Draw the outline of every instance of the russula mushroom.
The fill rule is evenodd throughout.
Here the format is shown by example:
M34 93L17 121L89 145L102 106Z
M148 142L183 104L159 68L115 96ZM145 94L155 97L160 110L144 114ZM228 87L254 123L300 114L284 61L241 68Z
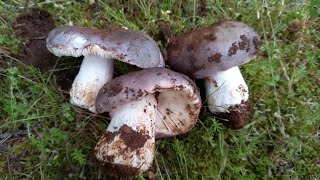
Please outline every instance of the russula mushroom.
M83 108L88 109L92 112L96 112L95 107L95 101L97 93L103 85L112 79L115 59L143 68L160 67L164 67L164 61L158 46L152 38L141 32L123 29L105 30L92 29L83 27L69 26L64 26L53 29L48 35L46 42L48 50L52 53L59 57L64 56L73 56L75 57L84 56L79 72L72 85L70 92L70 102L73 104Z
M125 176L129 176L136 175L148 169L152 164L155 152L155 139L160 138L173 136L187 132L194 126L197 121L201 106L201 99L197 88L194 82L184 75L165 68L150 68L131 73L115 78L103 86L97 96L96 105L98 113L109 112L112 119L106 131L97 144L95 148L95 157L110 173Z
M222 21L206 28L201 28L182 34L173 40L167 47L167 62L172 69L198 79L204 79L206 88L206 94L210 111L223 120L222 122L234 130L244 126L244 122L248 115L251 108L248 98L249 97L248 88L243 78L238 66L248 62L257 56L260 48L260 40L259 36L255 30L244 23L235 21Z

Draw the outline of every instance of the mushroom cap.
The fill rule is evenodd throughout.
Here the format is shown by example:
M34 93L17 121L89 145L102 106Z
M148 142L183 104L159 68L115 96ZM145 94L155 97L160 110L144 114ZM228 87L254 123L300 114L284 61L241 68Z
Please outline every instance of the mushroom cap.
M164 67L164 61L159 48L155 41L149 36L141 32L137 31L122 29L103 30L86 28L85 27L69 26L63 26L54 29L49 33L46 41L48 50L59 57L64 56L72 56L76 57L88 55L96 55L107 58L116 59L142 68L159 67Z
M157 100L158 106L156 120L155 136L158 138L173 136L187 132L194 126L197 121L201 106L201 100L199 91L195 84L191 79L184 75L165 68L149 68L118 77L112 80L103 86L97 96L96 103L96 108L99 113L108 112L120 105L126 104L131 102L140 100L148 94L153 93Z
M177 71L199 79L208 77L210 75L220 71L224 71L232 67L241 65L248 62L257 56L260 48L260 38L253 28L244 23L235 21L221 21L209 27L196 29L190 32L182 34L173 40L167 47L167 62L173 69Z

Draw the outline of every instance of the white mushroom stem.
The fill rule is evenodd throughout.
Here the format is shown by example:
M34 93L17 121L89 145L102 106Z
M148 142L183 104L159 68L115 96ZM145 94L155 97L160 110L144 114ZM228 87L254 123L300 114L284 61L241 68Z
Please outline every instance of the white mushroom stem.
M222 112L225 113L229 113L228 108L246 101L248 100L249 94L248 88L245 82L238 66L237 66L224 71L220 72L210 77L205 79L206 93L209 109L213 113L218 113Z
M113 76L114 63L114 59L109 59L103 58L99 56L93 55L85 55L80 68L80 70L75 79L72 85L70 92L70 103L83 108L88 109L92 112L96 113L95 102L97 94L104 84L111 80Z
M147 170L152 164L155 152L155 121L157 109L157 101L153 95L148 95L139 101L135 101L118 107L110 112L112 119L105 133L99 141L95 149L95 157L107 167L110 172L126 171L127 175L135 175Z

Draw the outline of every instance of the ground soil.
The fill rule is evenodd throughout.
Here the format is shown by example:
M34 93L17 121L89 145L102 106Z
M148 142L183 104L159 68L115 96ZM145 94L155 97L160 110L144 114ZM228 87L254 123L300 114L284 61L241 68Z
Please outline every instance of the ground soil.
M53 20L52 16L45 10L37 8L33 8L23 11L16 19L16 33L23 41L21 46L22 52L20 56L16 58L26 64L30 64L38 68L43 72L45 72L53 69L53 68L57 62L58 58L48 51L46 47L46 39L47 35L50 31L56 27ZM82 57L78 58L62 58L57 65L53 75L55 75L58 88L64 95L66 99L69 99L69 91L71 88L72 83L79 70L76 66L80 66L82 59Z
M55 28L54 22L52 17L47 11L36 8L32 8L34 9L29 9L22 12L20 14L16 19L16 28L15 28L17 36L23 40L21 50L22 48L22 54L18 59L24 63L32 65L39 68L40 70L45 71L49 70L53 67L56 62L57 58L51 53L47 50L46 45L46 36L51 30Z

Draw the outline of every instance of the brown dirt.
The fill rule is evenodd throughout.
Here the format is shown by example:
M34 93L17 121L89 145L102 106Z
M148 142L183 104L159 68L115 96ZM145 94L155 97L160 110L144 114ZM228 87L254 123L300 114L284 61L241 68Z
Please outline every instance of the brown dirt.
M126 146L127 146L126 149L130 148L130 151L134 151L144 146L146 141L150 138L148 135L144 135L142 132L138 132L134 131L130 126L124 125L116 132L110 132L104 133L103 138L104 139L99 141L95 150L94 154L97 154L97 151L101 148L96 148L106 143L111 143L114 138L120 133L120 137ZM131 176L138 175L140 172L138 168L128 166L119 164L114 164L112 163L115 157L113 156L106 156L104 157L104 161L102 163L100 160L96 159L96 155L95 157L95 161L102 165L103 170L115 176L127 177ZM139 154L138 150L137 153Z
M138 168L127 166L126 165L114 164L107 162L108 161L112 162L113 161L115 157L113 156L107 156L105 161L103 162L102 162L96 158L95 154L93 157L93 162L94 162L101 167L101 170L115 177L117 176L120 177L128 177L138 175L140 172Z
M140 172L138 168L132 167L131 167L124 165L117 164L117 165L109 163L105 163L104 165L103 163L103 170L108 172L109 173L114 176L127 177L138 175Z
M221 61L222 54L220 53L215 53L215 54L209 57L208 58L208 62L210 63L215 62L220 63Z
M23 40L22 51L22 55L17 58L26 64L30 64L38 68L44 72L49 70L53 68L58 58L48 51L46 47L46 39L47 35L51 30L55 28L54 22L52 16L45 10L37 8L33 8L22 12L16 19L17 24L15 29L18 36ZM69 91L71 88L72 83L78 72L79 68L70 68L72 69L63 70L55 72L57 85L60 91L62 91L66 99L69 99ZM66 64L68 68L73 61L73 67L80 65L82 61L82 57L76 58L69 58L67 57L60 60L57 69L64 69Z
M231 44L233 45L229 48L228 52L228 56L231 56L236 54L239 48L236 44L236 42L234 42L234 43Z
M46 37L49 32L55 27L52 16L46 11L38 8L34 8L23 12L15 19L17 24L15 29L17 34L23 41L23 45L22 47L23 51L23 55L21 57L17 57L24 63L29 64L39 68L40 70L45 71L49 70L53 67L55 63L57 58L47 50L46 45Z
M240 129L244 127L246 119L250 116L252 108L251 105L250 101L245 101L247 102L243 102L239 105L236 105L228 109L230 113L217 113L213 115L218 119L226 126L232 129Z
M199 49L199 47L206 47L205 44L212 42L213 42L217 39L215 30L210 27L206 27L208 28L196 28L191 31L186 32L182 33L176 37L171 38L166 48L167 53L166 55L166 59L170 66L171 65L172 61L172 59L176 59L180 57L184 52L186 50L188 54L185 60L189 67L191 68L186 68L186 71L182 71L182 69L175 67L177 72L182 72L187 75L192 77L194 73L202 69L206 68L206 63L202 63L198 62L203 59L200 59L195 55ZM184 51L184 49L185 45L187 47ZM181 68L185 68L182 65Z
M204 34L204 39L207 39L209 41L215 41L217 38L215 34L215 32L208 32Z
M139 148L142 148L147 140L147 139L151 138L147 135L145 135L141 132L137 132L135 131L130 127L125 124L116 132L108 132L104 133L102 138L104 139L103 141L99 141L99 144L96 145L98 146L102 145L100 144L111 143L118 134L120 134L120 138L131 151L134 151Z
M241 35L240 37L241 41L239 43L239 49L242 50L246 50L246 52L249 52L250 48L250 45L249 40L245 35Z
M160 40L161 42L161 44L167 44L170 40L172 38L172 34L170 26L170 23L167 21L161 20L163 21L159 21L158 28L159 30L158 34L155 35L155 39Z
M253 39L253 41L256 51L255 50L254 54L258 54L260 50L261 46L261 40L260 42L259 37L255 36Z
M113 140L120 132L107 132L103 134L102 139L104 140L100 140L97 145L97 147L107 143L111 143Z
M308 20L300 21L296 20L294 21L290 23L289 22L288 28L289 26L289 31L293 33L298 33L302 31L304 29L302 28L307 28L307 29L312 27L316 22L316 20L314 21Z
M115 96L121 92L123 88L120 82L118 81L115 82L115 83L111 85L111 90L110 88L111 91L110 92L111 96Z
M148 139L152 138L151 137L147 135L145 135L141 132L137 132L135 131L130 127L126 125L124 125L119 129L121 132L120 138L124 141L124 143L128 146L126 147L130 147L131 151L134 151L139 148L142 148L147 140Z

